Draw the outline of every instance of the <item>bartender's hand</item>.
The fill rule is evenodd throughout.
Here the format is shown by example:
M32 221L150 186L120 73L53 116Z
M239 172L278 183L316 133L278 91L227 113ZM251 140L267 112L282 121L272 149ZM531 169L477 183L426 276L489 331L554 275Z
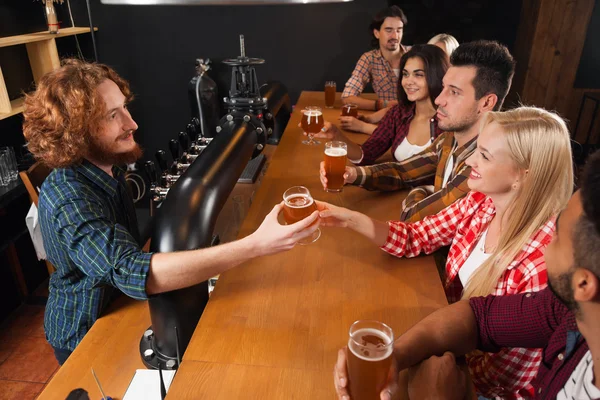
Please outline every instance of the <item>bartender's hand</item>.
M368 123L360 120L360 116L357 118L349 116L340 116L339 119L341 128L346 130L363 133L365 131L365 127Z
M278 215L282 210L284 201L275 206L269 214L265 218L257 230L251 235L257 244L260 255L274 254L291 249L302 239L311 235L318 229L320 222L318 211L313 212L310 216L300 221L290 225L281 225L278 221Z
M466 392L466 378L464 372L457 366L454 354L447 352L441 357L433 356L417 365L409 369L408 378L408 391L410 399L429 400L461 400L465 398Z
M344 184L352 183L356 180L357 176L356 167L346 166L345 171L343 176L344 178ZM327 183L328 181L326 177L326 173L325 168L323 160L320 164L320 178L323 188L327 190Z
M350 400L348 389L347 355L347 346L338 351L338 358L333 370L334 380L334 386L339 400ZM380 392L380 400L390 400L396 398L399 391L398 383L397 380L398 374L395 363L393 361L388 377L388 381L386 387Z
M324 126L321 131L313 135L314 138L330 140L335 140L346 141L345 137L339 129L334 125L327 121L325 121ZM305 132L302 133L306 136L309 135ZM301 123L297 125L301 128Z

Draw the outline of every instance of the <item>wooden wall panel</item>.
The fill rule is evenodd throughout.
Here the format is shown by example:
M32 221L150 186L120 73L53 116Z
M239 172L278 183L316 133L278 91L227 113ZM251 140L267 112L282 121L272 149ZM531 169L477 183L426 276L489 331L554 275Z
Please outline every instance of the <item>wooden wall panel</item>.
M525 47L530 42L531 29L526 26L532 24L533 14L537 8L538 13L535 22L533 38L529 46L530 54L527 65L527 71L523 74L520 68L521 74L517 81L521 88L520 98L523 103L538 106L557 111L562 115L568 117L573 121L577 116L577 111L573 112L573 106L578 109L579 105L573 105L573 101L581 102L581 95L574 96L574 82L586 35L587 29L594 5L594 0L525 0L523 10L527 10L530 14L523 14L519 31ZM525 51L520 49L520 55Z

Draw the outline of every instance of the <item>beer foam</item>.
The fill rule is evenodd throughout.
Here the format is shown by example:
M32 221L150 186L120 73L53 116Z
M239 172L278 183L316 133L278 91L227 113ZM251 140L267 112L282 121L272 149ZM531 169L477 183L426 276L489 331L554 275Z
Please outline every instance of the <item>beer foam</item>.
M290 208L305 208L313 204L314 201L313 198L307 195L303 194L293 194L295 195L291 195L284 199L286 203L286 206ZM290 204L290 201L294 201L292 200L296 198L302 198L308 200L308 202L300 205Z
M308 110L310 111L305 111L304 114L305 115L309 117L317 117L322 115L322 111L312 110Z
M342 148L328 148L325 150L325 154L332 157L337 157L346 156L347 154L347 150Z
M348 341L348 349L357 357L365 361L374 362L383 360L390 356L393 351L393 345L389 345L392 341L389 336L377 329L369 328L357 330ZM382 338L388 347L383 349L371 346L368 347L369 351L376 354L376 356L366 356L359 351L358 344L354 341L366 335L372 335Z

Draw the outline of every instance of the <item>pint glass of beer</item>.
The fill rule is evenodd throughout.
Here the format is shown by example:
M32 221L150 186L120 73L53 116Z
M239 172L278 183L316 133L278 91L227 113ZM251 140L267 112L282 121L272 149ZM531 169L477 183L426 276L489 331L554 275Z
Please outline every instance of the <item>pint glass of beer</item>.
M392 363L394 339L392 329L381 322L369 320L360 320L353 323L349 330L348 353L347 363L350 395L353 400L371 400L380 398L380 393L385 386L389 371Z
M358 107L356 104L348 103L350 104L345 104L342 108L342 116L351 116L357 118L358 116Z
M306 187L300 186L296 186L288 189L283 196L284 201L283 216L286 224L292 224L310 216L313 212L317 210L316 204L309 191ZM303 245L315 242L321 235L320 229L317 229L313 234L313 235L299 241L298 243Z
M347 155L347 145L345 142L337 141L331 141L325 143L324 160L324 164L327 181L327 192L341 192L344 185L344 177L343 177L345 170Z
M313 135L318 132L323 128L324 124L324 120L321 108L313 106L308 106L303 111L303 116L301 121L301 125L304 132L308 133L308 140L305 140L301 143L308 145L317 145L321 143L313 139Z
M336 92L336 82L334 81L326 81L325 84L325 102L326 108L333 108L335 102Z

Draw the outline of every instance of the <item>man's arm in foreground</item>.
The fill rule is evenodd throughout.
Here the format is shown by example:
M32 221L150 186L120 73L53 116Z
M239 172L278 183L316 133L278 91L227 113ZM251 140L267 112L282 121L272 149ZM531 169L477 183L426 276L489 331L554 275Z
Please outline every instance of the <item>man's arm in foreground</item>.
M213 247L196 250L165 253L156 253L152 256L149 273L146 283L146 291L148 295L179 289L197 284L253 258L277 253L291 249L299 240L312 234L318 227L318 212L315 211L312 215L292 225L280 225L276 218L283 206L279 204L269 213L261 225L255 232L244 238L233 242Z

